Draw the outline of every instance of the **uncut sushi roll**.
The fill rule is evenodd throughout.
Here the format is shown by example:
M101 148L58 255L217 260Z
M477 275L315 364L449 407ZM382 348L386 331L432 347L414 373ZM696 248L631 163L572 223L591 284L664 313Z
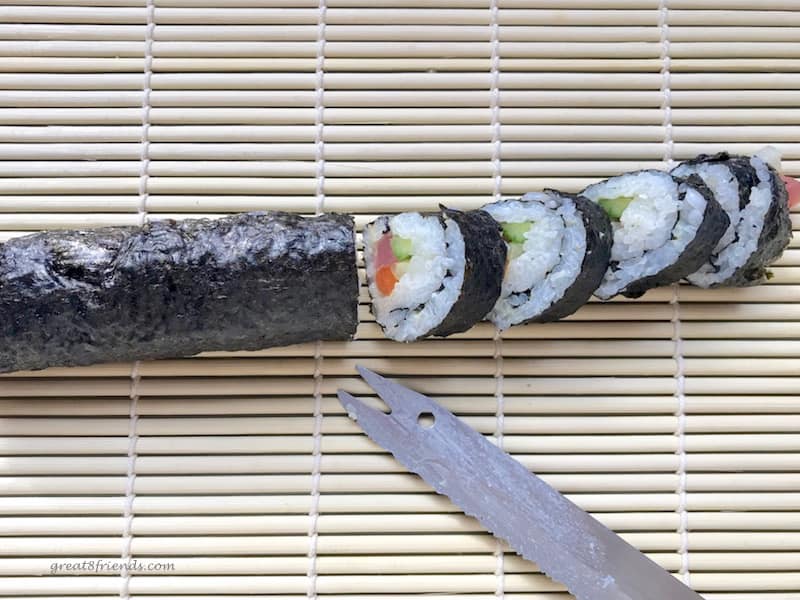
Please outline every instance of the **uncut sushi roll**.
M506 250L498 225L487 213L479 210L463 212L443 208L440 213L428 214L412 212L380 217L365 227L363 234L367 283L372 302L372 311L387 337L396 341L407 342L429 336L445 336L465 331L481 320L492 307L500 293Z
M648 289L676 282L695 272L707 261L729 225L729 218L708 187L697 176L681 179L657 170L645 170L616 176L588 187L581 193L605 210L612 222L613 238L610 264L595 295L602 300L607 300L618 294L633 298L643 295Z
M609 218L601 208L581 196L546 190L547 191L527 194L518 200L504 200L487 205L483 208L500 223L509 252L501 296L487 316L501 330L517 324L553 321L570 315L586 303L600 283L608 267L611 248L612 232Z
M786 186L775 169L758 156L749 157L719 153L714 155L702 155L682 163L672 171L675 176L684 177L694 174L700 177L713 192L730 219L729 225L707 261L686 278L691 284L705 288L724 286L745 286L759 284L768 277L767 266L778 258L791 239L791 227Z
M13 239L0 246L0 372L186 356L206 351L252 350L316 340L350 340L358 324L358 276L356 267L354 221L349 215L328 214L308 219L279 211L236 215L215 220L156 221L140 227L107 227L84 231L53 231Z

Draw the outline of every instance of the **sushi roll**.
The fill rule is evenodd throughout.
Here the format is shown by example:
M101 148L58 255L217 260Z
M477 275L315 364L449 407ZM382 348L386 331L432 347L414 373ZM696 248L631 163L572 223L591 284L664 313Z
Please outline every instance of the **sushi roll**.
M487 205L483 208L500 223L509 251L501 295L487 317L501 330L521 323L553 321L570 315L587 302L600 283L609 264L612 236L610 220L602 209L585 198L552 190L530 193L517 200L504 200Z
M616 176L588 187L581 193L603 208L611 219L613 231L613 240L610 264L595 295L602 300L607 300L618 294L633 298L643 295L648 289L676 282L697 271L708 259L729 225L729 218L709 188L695 175L683 180L658 170L646 170Z
M380 217L365 227L363 234L367 283L372 302L372 311L387 337L397 341L408 342L428 336L445 336L467 330L483 318L492 307L500 294L506 249L497 224L488 213L479 210L463 212L443 208L440 213L428 214L412 212Z
M187 356L206 351L253 350L322 339L347 340L354 335L358 322L358 276L356 267L354 222L351 216L332 214L309 218L282 212L240 214L215 220L156 221L140 227L109 227L83 231L53 231L12 239L0 247L0 372Z
M749 157L720 153L713 155L700 155L694 159L682 163L671 172L678 177L699 176L712 191L729 217L730 223L708 260L687 278L691 284L705 288L721 286L744 286L758 284L768 277L768 265L779 257L791 239L791 227L786 186L775 169L758 156Z

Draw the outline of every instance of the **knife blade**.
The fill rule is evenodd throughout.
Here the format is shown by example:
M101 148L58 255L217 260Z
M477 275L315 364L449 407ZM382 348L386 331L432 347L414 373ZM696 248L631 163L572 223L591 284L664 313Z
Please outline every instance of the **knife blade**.
M409 470L419 475L439 493L447 496L466 514L475 518L495 536L505 540L521 556L536 563L545 574L564 585L579 600L702 600L701 596L659 566L469 426L431 399L391 381L361 366L357 366L359 373L391 409L389 414L374 409L345 391L338 390L338 398L350 417L356 421L370 438L388 451Z

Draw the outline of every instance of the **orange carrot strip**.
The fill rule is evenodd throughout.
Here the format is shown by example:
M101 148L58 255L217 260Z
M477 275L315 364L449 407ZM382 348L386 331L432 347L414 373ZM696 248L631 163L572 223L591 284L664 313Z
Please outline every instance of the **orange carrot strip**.
M386 296L391 294L398 280L395 275L390 265L385 265L376 271L376 284L380 293Z

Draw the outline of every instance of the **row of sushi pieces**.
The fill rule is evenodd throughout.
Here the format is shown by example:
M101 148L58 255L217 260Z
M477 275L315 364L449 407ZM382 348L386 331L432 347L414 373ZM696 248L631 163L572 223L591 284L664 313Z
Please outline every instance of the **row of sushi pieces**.
M558 320L575 312L593 296L605 301L619 294L635 299L651 288L683 281L702 288L756 285L770 276L768 267L791 241L790 202L800 201L799 183L780 174L780 155L769 147L752 156L720 154L698 156L667 171L645 170L619 175L591 185L576 195L548 190L488 204L479 210L463 212L444 208L437 214L406 213L380 217L365 227L363 236L367 281L374 315L389 339L408 342L427 336L445 336L464 331L482 319L489 319L501 330L520 324Z
M445 336L461 332L487 317L502 329L521 323L558 320L574 312L594 295L604 300L619 294L636 298L650 288L683 280L702 287L752 285L768 276L767 268L790 240L789 204L800 200L800 182L779 176L779 160L768 152L755 156L704 155L682 164L670 173L652 170L627 173L590 186L577 195L548 190L498 202L473 211L443 210L432 214L409 213L380 217L363 230L367 282L376 319L390 339L407 342L430 335ZM333 212L310 217L276 211L235 214L217 219L151 220L143 225L35 233L0 243L0 373L27 370L190 356L208 351L247 351L320 340L351 340L358 329L359 286L354 218Z

